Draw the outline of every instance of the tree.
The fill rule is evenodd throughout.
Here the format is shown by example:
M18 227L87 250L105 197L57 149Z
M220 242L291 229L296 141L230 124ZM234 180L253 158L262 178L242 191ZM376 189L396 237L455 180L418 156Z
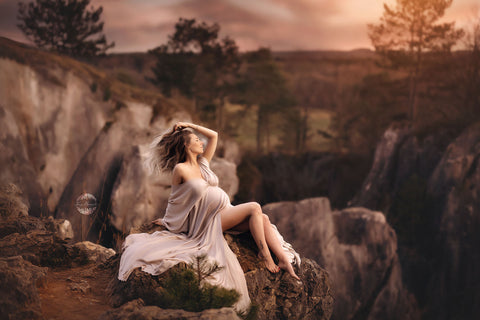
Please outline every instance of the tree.
M463 30L455 28L455 22L438 23L440 19L444 16L445 10L451 6L453 0L396 0L396 7L392 8L384 3L384 12L379 24L368 24L369 36L377 52L387 58L395 67L403 65L407 68L409 83L408 106L411 120L415 120L416 114L419 76L424 62L424 56L426 52L439 51L449 51L463 35Z
M237 93L235 97L235 102L246 105L247 107L257 105L257 128L256 137L257 151L260 155L266 142L266 150L270 151L270 142L271 120L273 115L285 111L289 111L289 107L293 107L295 103L294 99L287 85L286 79L275 62L269 49L263 48L245 54L244 59L246 64L237 84ZM299 118L290 116L286 118L296 120ZM300 134L294 131L292 134Z
M464 84L464 104L466 111L466 116L471 119L478 119L480 116L480 90L479 92L480 84L480 16L478 16L471 26L471 28L467 33L466 46L467 44L467 56L465 60L466 66L464 67L465 71L462 81Z
M199 23L194 19L186 19L180 18L175 27L175 32L169 36L169 41L165 44L149 51L157 57L157 64L152 70L155 76L151 81L160 87L164 94L170 95L173 88L177 89L181 94L194 99L196 111L200 111L206 118L213 117L219 130L223 129L223 111L226 99L232 89L241 62L238 53L238 48L234 40L227 37L221 40L218 37L220 29L218 24L209 25L204 22Z
M85 57L105 54L106 51L114 46L113 42L108 44L104 34L102 34L104 23L100 21L103 8L94 9L93 7L86 9L91 0L37 0L27 3L19 2L19 6L17 18L21 21L18 26L27 37L35 43L38 47L64 54L80 57Z

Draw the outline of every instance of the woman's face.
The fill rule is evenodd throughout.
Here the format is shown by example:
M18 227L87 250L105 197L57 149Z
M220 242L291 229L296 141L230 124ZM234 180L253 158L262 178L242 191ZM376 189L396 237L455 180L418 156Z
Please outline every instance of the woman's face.
M204 151L204 143L194 134L190 134L189 136L189 140L186 145L187 149L196 154L202 154Z

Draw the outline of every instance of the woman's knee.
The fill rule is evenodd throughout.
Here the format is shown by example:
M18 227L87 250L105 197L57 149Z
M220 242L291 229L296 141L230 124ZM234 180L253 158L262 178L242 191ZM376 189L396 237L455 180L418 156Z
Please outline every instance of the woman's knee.
M262 210L260 204L256 202L251 202L249 203L250 207L250 212L252 216L255 215L262 215Z
M270 223L269 217L265 214L262 214L263 219L264 223Z

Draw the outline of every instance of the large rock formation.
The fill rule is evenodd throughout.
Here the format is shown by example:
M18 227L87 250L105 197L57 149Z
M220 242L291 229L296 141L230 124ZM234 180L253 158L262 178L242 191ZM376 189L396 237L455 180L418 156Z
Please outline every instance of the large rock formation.
M303 259L301 266L296 272L303 281L300 283L284 272L272 274L263 267L257 256L255 243L249 232L241 235L226 235L227 242L237 256L245 275L250 297L253 303L258 306L258 319L329 319L333 309L333 290L328 273L311 259ZM153 276L138 269L134 270L126 282L122 282L117 279L119 257L109 262L112 273L112 281L110 285L111 298L113 306L119 306L136 299L141 299L149 305L155 304L158 291L169 272L176 268L182 268L178 265L159 276ZM131 232L154 232L164 228L145 225L141 228L136 228Z
M361 208L351 208L332 212L328 198L313 198L297 202L283 202L270 204L263 207L264 212L268 214L272 222L277 225L279 230L292 245L308 257L316 261L330 273L335 290L335 304L332 319L418 319L418 312L415 301L402 284L401 270L397 255L397 239L394 231L386 222L383 213Z
M72 224L75 240L99 241L103 244L114 247L118 245L115 239L131 227L162 216L169 192L169 176L148 177L142 165L142 153L155 134L163 132L177 121L190 119L181 106L157 93L123 83L93 67L70 58L27 47L0 37L0 141L2 148L0 155L0 183L15 183L25 192L24 198L32 216L46 216L54 214L55 218L68 219ZM211 165L224 178L226 190L232 197L238 188L238 180L235 175L236 165L229 161L219 159ZM75 208L76 198L85 193L91 193L98 201L97 209L89 216L82 216ZM232 148L223 148L225 155L232 159L238 156Z
M440 128L436 131L420 134L402 126L389 128L377 148L375 160L370 173L365 181L362 189L352 202L353 205L363 205L373 209L383 210L396 229L400 242L399 252L406 285L415 293L426 319L474 319L480 316L479 302L480 282L480 255L478 249L480 241L477 231L480 227L480 218L478 190L480 186L478 160L480 156L480 124L477 123L461 131L457 128Z
M434 247L436 267L430 279L428 290L430 294L431 319L474 319L480 317L480 227L480 122L467 129L449 145L428 182L428 190L433 199L433 210L437 215L438 227Z

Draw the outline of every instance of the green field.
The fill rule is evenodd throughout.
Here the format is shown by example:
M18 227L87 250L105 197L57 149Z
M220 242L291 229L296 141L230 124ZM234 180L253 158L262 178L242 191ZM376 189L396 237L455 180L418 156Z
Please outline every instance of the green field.
M225 112L225 127L228 134L235 138L241 149L247 151L252 151L256 150L257 118L257 107L253 106L248 109L241 105L231 104L227 104ZM315 109L309 111L307 123L308 129L306 149L309 151L328 151L331 147L331 140L318 133L319 130L333 134L329 129L331 119L334 112L323 110ZM286 153L291 153L290 150L285 150L282 140L282 137L288 129L285 124L282 114L272 115L270 126L269 147L269 151L280 151Z

